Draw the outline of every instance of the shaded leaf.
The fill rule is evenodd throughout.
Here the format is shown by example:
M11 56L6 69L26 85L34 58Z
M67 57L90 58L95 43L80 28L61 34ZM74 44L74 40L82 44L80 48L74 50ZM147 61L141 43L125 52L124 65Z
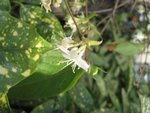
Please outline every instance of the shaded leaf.
M117 97L114 93L114 92L109 91L109 95L114 106L117 110L119 113L121 113L121 107L119 101Z
M54 100L50 100L46 102L40 105L39 105L34 109L33 110L31 113L54 113L55 111L55 101Z
M33 100L41 98L49 97L54 96L60 93L68 90L72 88L76 83L81 76L82 75L81 70L77 70L75 74L73 72L71 67L68 67L58 73L51 75L53 74L46 75L38 72L34 73L30 76L13 87L9 90L8 94L10 99L13 100Z
M123 113L127 113L130 112L130 105L129 101L128 96L124 89L123 88L121 93L122 93L123 109Z
M0 5L0 11L10 11L11 6L10 5L10 0L1 0Z
M94 102L92 97L88 90L87 89L83 84L80 84L73 90L74 94L74 100L77 106L84 112L90 112L90 110L91 110L93 106L93 102Z

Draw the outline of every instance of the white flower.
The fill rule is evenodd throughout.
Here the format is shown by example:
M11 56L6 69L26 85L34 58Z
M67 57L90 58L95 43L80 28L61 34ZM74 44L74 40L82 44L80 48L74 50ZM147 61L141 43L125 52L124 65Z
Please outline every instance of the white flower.
M71 28L73 33L76 32L77 29L75 24L72 18L70 17L69 17L67 22L66 25L67 26ZM77 21L76 17L75 20Z
M75 17L74 18L77 24L80 28L81 31L83 32L87 30L87 25L89 21L89 20L87 17L86 19L84 15L79 15L81 16ZM72 29L72 33L76 32L77 30L76 26L71 16L69 16L68 18L67 16L67 21L65 27L70 27Z
M67 62L67 65L74 64L72 65L73 71L74 71L77 65L78 66L80 67L78 68L81 68L87 72L90 66L89 65L86 61L82 58L85 52L86 47L84 46L83 46L79 48L76 46L75 42L76 41L74 41L70 38L64 38L61 42L59 46L58 44L58 48L61 50L63 57L67 59L65 62ZM75 45L73 45L74 43ZM66 43L63 43L64 42Z
M54 2L53 0L54 7L60 7L60 5L62 2L62 0L55 0Z
M51 11L51 7L50 6L52 2L52 0L41 0L41 7L44 7L45 8L47 13L49 12L47 11Z
M141 42L145 39L147 39L147 37L142 31L139 30L135 31L136 32L132 35L133 39L133 42L139 42L137 41Z
M150 32L150 22L147 26L147 30L149 34Z
M73 40L72 40L71 36L69 37L67 37L63 39L60 43L60 45L64 45L62 46L67 49L72 47L75 46L76 42Z

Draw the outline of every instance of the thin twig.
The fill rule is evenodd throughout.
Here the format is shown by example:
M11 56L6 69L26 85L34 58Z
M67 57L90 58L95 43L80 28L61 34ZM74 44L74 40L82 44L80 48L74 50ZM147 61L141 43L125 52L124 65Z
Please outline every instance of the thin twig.
M109 22L113 19L111 18L114 17L117 7L118 9L119 0L116 1L118 2L116 2L114 7L112 11L112 13L107 22L101 31L101 34L103 34L103 33L106 29L109 24ZM112 16L112 17L111 17L111 16Z
M101 13L105 13L113 11L114 8L107 8L109 9L105 9L96 11L90 11L87 13L97 13L95 14ZM131 1L129 0L125 2L120 4L121 5L117 5L119 6L115 9L117 9L122 7Z
M117 0L114 7L112 14L113 18L114 17L117 9L118 8L119 0Z
M132 13L137 3L137 0L134 0L134 2L132 6L131 5L130 13Z
M96 27L97 25L97 27L103 23L108 19L109 19L111 15L107 15L107 16L97 23Z
M73 15L73 12L69 3L67 0L64 0L66 6L71 17L76 27L79 34L80 41L81 39L82 41L82 33L81 33L76 21Z

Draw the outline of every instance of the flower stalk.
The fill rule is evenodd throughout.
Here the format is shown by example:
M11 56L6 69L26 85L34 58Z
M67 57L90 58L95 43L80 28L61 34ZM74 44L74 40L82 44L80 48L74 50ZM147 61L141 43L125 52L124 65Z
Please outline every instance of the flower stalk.
M81 39L82 41L82 34L79 28L75 19L73 15L73 12L69 3L67 0L64 0L66 7L67 8L70 15L76 27L79 34L80 41Z

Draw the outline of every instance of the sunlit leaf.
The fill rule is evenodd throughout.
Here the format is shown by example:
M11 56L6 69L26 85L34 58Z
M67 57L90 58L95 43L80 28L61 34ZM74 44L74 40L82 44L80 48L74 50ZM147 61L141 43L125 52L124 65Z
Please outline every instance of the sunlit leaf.
M115 51L123 55L132 56L141 52L142 52L143 48L144 50L144 45L143 44L135 43L128 42L124 42L119 44L118 44L116 48L115 47Z
M37 28L37 32L43 37L49 41L57 41L62 39L63 37L63 30L61 25L57 18L51 13L50 12L48 13L40 7L35 6L31 5L21 5L20 14L20 16L21 20L22 20L30 24L31 24Z
M49 51L51 46L48 42L41 38L36 32L35 28L16 19L12 17L7 13L0 12L0 17L1 15L0 22L1 23L2 23L0 27L0 70L0 84L1 82L0 89L0 93L6 91L13 85L17 83L17 82L30 75L36 66L37 61L40 59L41 55L47 51Z

